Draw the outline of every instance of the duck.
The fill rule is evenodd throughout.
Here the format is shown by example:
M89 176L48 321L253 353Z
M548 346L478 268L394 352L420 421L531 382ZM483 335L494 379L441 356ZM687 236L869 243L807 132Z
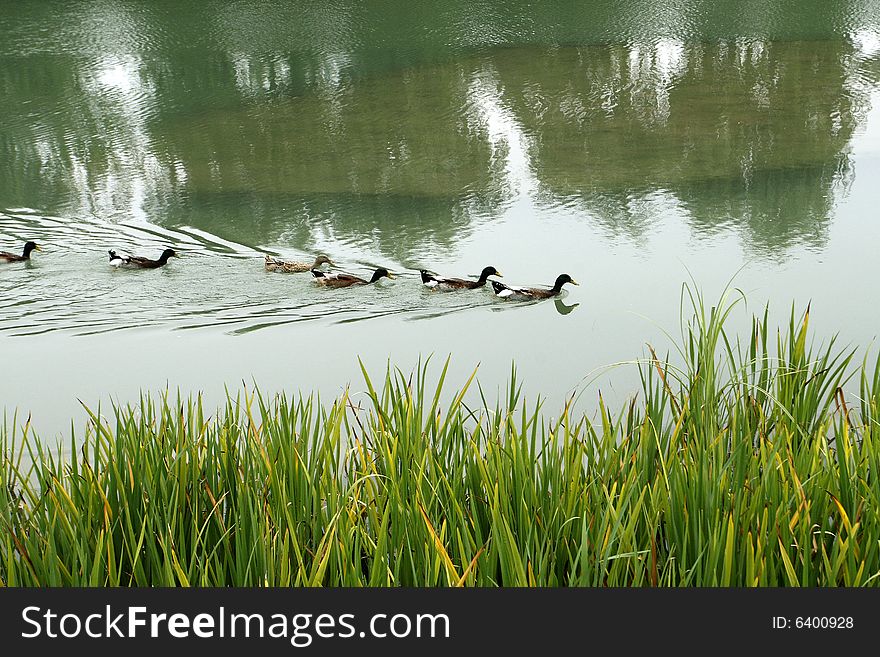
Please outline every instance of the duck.
M333 288L339 288L360 285L366 285L374 283L384 277L391 279L395 277L384 268L377 268L369 281L350 274L342 273L328 274L316 269L312 269L311 272L315 278L317 284Z
M324 264L328 264L332 266L334 263L325 255L318 255L313 263L298 261L288 261L276 258L266 254L265 257L265 267L266 271L282 272L289 273L300 273L318 269Z
M0 262L18 262L29 261L30 259L31 252L35 250L40 251L42 250L39 245L32 241L27 241L24 246L22 254L20 255L8 252L0 252Z
M559 295L562 290L562 286L568 283L575 285L580 285L567 274L561 274L557 278L554 284L551 288L518 287L509 286L497 281L491 281L496 296L503 298L524 300L535 299L543 299L553 297Z
M447 289L475 289L484 286L489 276L495 276L500 277L503 275L492 266L487 266L482 271L477 281L458 278L447 278L438 276L426 270L420 270L421 278L423 284L430 288Z
M170 257L179 257L173 249L167 248L162 253L158 259L154 260L138 256L124 256L119 254L113 250L109 250L109 261L110 265L115 267L153 269L165 265Z

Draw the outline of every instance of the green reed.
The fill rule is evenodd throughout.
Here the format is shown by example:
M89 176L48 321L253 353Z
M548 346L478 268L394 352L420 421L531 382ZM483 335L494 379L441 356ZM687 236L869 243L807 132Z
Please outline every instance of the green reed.
M35 586L863 586L880 582L880 450L880 362L854 364L853 353L809 340L809 311L792 315L785 330L770 331L766 308L742 338L724 329L737 300L710 307L688 290L685 307L691 306L675 359L658 358L652 346L638 363L642 390L615 413L600 400L595 418L565 408L558 417L545 418L539 404L525 401L513 371L506 397L490 404L472 376L452 395L444 390L448 361L434 380L426 362L409 374L390 369L381 382L363 372L367 393L357 398L346 393L326 405L316 396L266 398L247 389L228 397L225 407L208 416L199 397L143 396L135 406L113 408L110 420L92 411L84 436L70 438L67 458L46 447L14 419L0 432L0 579L4 585ZM842 387L852 380L858 383L857 403L848 403Z

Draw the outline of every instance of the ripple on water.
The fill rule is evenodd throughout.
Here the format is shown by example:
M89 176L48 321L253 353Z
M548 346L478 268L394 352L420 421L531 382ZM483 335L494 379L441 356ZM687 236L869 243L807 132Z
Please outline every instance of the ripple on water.
M425 319L491 305L497 301L483 290L467 294L446 294L423 289L416 274L398 263L386 263L398 278L366 287L336 290L317 287L309 274L283 274L264 272L261 251L223 240L204 231L188 227L172 229L134 223L111 223L85 218L74 219L45 216L19 210L0 213L0 245L11 250L27 239L35 239L43 249L30 262L3 265L0 281L0 334L19 336L59 332L88 335L134 330L150 326L164 326L172 330L209 330L240 334L296 323L317 321L332 324L344 324L397 315L407 320ZM170 244L182 256L158 270L119 270L108 266L107 249L155 256ZM335 257L341 269L363 275L375 265L344 258Z

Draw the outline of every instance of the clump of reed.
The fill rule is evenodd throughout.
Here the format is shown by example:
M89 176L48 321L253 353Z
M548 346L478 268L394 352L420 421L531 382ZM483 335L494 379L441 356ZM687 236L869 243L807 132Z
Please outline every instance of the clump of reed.
M29 426L5 428L0 436L0 578L5 585L38 586L854 586L877 584L880 571L880 449L880 363L855 365L853 352L813 345L808 333L809 311L791 315L786 331L770 331L766 308L743 339L733 338L725 329L736 301L708 307L694 294L676 359L658 358L653 348L638 363L642 390L615 413L600 400L596 416L574 413L569 405L556 417L545 419L539 403L524 401L513 371L505 398L490 404L472 375L451 398L444 390L448 361L435 381L426 362L409 374L390 369L379 384L363 371L367 392L359 402L347 393L325 405L315 396L264 396L244 389L209 417L199 397L143 396L135 406L115 407L109 420L92 411L85 435L71 438L65 459L33 437ZM843 389L848 383L859 389L850 405Z

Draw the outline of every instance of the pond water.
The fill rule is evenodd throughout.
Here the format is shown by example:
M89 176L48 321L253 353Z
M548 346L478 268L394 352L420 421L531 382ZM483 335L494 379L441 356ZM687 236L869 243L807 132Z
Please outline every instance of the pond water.
M30 238L43 247L27 264L0 264L0 408L32 418L42 436L56 436L83 415L78 402L135 401L140 390L204 391L211 404L245 381L267 392L361 389L358 356L378 376L388 362L409 370L420 357L452 358L452 385L459 385L479 363L479 379L490 394L504 385L514 361L528 394L544 394L550 410L588 386L625 398L638 377L603 372L609 365L641 356L646 342L669 348L665 333L678 331L682 282L692 280L713 301L732 277L756 312L768 301L782 316L811 302L817 338L840 334L842 342L869 351L880 324L880 305L876 301L880 141L880 2L656 2L645 0L574 2L349 2L105 0L98 2L4 3L0 27L0 250L18 250ZM421 287L417 269L474 277L486 265L498 267L507 283L549 285L563 271L580 281L555 301L520 304L494 298L489 289L442 294ZM374 286L341 290L318 288L309 274L273 274L262 269L264 253L305 260L326 252L340 269L363 275L380 265L399 275ZM108 266L108 248L154 257L170 245L182 256L159 270L122 272Z

